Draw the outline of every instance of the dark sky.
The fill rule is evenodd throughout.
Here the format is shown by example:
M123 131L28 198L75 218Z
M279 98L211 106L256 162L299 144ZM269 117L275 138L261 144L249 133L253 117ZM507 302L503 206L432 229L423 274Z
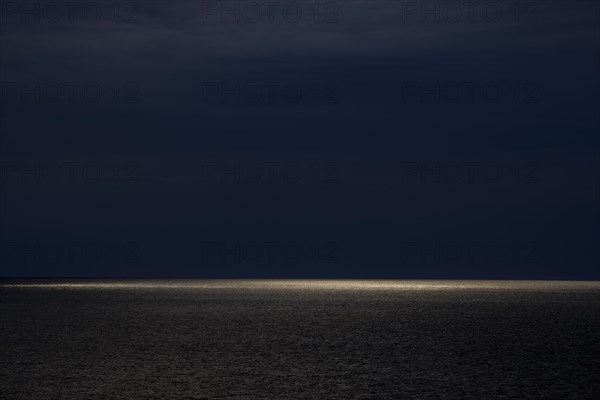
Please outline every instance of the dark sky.
M259 1L201 1L61 2L0 0L1 249L0 277L218 277L599 279L599 89L599 7L597 1L339 1Z

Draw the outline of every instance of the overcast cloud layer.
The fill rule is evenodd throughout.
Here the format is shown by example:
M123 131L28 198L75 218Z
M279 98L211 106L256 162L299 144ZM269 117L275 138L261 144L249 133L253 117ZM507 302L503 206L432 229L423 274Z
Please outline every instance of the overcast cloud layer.
M2 0L0 12L1 221L3 276L367 277L599 279L597 241L599 233L598 214L599 5L594 1L521 1L474 2L392 1L310 1L238 2L209 1L77 2L19 2ZM82 248L101 253L90 257Z

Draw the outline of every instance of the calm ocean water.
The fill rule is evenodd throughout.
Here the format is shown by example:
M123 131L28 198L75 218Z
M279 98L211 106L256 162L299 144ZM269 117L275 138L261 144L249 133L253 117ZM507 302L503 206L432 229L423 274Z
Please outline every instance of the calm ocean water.
M600 392L600 282L372 281L0 281L0 397L7 399L75 399L443 399L597 399Z

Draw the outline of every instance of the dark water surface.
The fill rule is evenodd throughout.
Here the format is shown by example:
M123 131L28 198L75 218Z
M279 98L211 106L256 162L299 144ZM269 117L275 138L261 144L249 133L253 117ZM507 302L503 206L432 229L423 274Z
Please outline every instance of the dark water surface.
M331 399L594 399L600 394L600 283L592 282L373 281L0 281L0 397L8 399Z

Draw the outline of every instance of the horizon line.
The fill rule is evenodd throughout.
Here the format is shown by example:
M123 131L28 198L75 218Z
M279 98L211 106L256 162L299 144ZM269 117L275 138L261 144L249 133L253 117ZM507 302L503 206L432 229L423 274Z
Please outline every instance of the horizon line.
M555 278L452 278L428 278L422 277L418 278L380 277L130 277L108 276L83 277L81 276L46 276L24 277L6 277L0 276L0 280L70 280L78 279L83 280L131 280L362 280L381 281L390 280L407 281L411 280L442 281L556 281L579 282L596 282L600 283L600 279L577 279Z

